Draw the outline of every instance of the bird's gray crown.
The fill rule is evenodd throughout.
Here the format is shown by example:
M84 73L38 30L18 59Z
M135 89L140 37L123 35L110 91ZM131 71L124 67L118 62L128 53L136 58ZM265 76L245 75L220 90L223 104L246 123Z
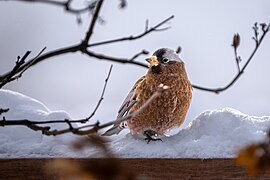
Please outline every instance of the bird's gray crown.
M163 59L165 58L169 60L176 61L181 61L180 57L178 55L174 50L167 48L161 48L157 50L152 54L155 56L159 59Z

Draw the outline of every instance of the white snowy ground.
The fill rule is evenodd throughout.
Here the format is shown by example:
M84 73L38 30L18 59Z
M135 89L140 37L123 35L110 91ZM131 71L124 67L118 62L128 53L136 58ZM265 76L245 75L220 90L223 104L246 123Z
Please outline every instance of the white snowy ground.
M113 153L119 157L126 157L135 158L139 157L184 158L225 158L234 157L238 150L242 147L253 142L263 140L266 134L266 130L270 127L270 116L258 117L246 115L236 110L228 108L220 110L211 110L204 112L197 117L185 128L178 133L170 137L164 138L163 141L151 142L148 144L142 140L135 139L129 134L113 141L109 143ZM0 127L0 158L33 157L102 157L98 149L90 147L81 151L76 151L72 148L71 143L79 139L74 135L68 134L60 136L52 137L43 136L41 133L33 131L25 127L7 127ZM51 111L44 105L38 101L16 92L5 90L0 90L0 108L8 108L11 110L7 113L1 115L0 120L3 115L8 119L13 119L46 120L51 120L69 118L69 114L63 111ZM67 125L59 125L54 128L65 128Z

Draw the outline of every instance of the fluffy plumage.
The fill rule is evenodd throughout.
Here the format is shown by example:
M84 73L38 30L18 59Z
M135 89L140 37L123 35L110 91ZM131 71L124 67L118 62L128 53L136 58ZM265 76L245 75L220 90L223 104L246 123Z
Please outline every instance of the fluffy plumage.
M192 87L188 79L183 62L173 50L165 48L161 48L156 51L151 58L145 59L150 63L150 67L145 76L142 77L137 81L120 108L118 113L118 117L122 117L129 113L136 111L146 102L157 89L160 84L164 84L170 88L163 94L154 100L139 114L130 120L121 124L115 124L113 128L109 129L104 135L108 135L117 134L125 127L129 128L132 134L137 135L144 138L147 133L144 132L149 131L157 137L164 134L165 132L182 124L188 111L192 95Z

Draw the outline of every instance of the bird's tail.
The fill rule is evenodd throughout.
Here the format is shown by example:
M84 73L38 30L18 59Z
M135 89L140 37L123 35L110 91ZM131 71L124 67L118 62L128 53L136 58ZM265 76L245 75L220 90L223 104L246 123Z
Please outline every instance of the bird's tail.
M101 135L104 136L110 136L115 134L119 134L124 128L125 130L125 126L122 122L121 124L115 124L113 127L108 130L103 134Z

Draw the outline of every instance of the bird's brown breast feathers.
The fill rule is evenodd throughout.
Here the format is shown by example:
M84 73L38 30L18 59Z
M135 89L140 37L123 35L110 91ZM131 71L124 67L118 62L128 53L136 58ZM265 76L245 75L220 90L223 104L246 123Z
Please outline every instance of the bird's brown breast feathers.
M142 112L128 122L128 126L133 133L140 133L147 129L152 129L161 134L174 127L179 126L183 123L185 117L188 110L192 95L192 88L187 76L184 66L183 62L174 62L173 66L167 67L162 69L162 74L153 74L150 68L144 79L140 81L135 90L136 92L136 98L138 102L131 108L130 112L134 111L140 108L146 101L158 88L159 84L163 84L169 86L169 89L164 93L151 102Z

